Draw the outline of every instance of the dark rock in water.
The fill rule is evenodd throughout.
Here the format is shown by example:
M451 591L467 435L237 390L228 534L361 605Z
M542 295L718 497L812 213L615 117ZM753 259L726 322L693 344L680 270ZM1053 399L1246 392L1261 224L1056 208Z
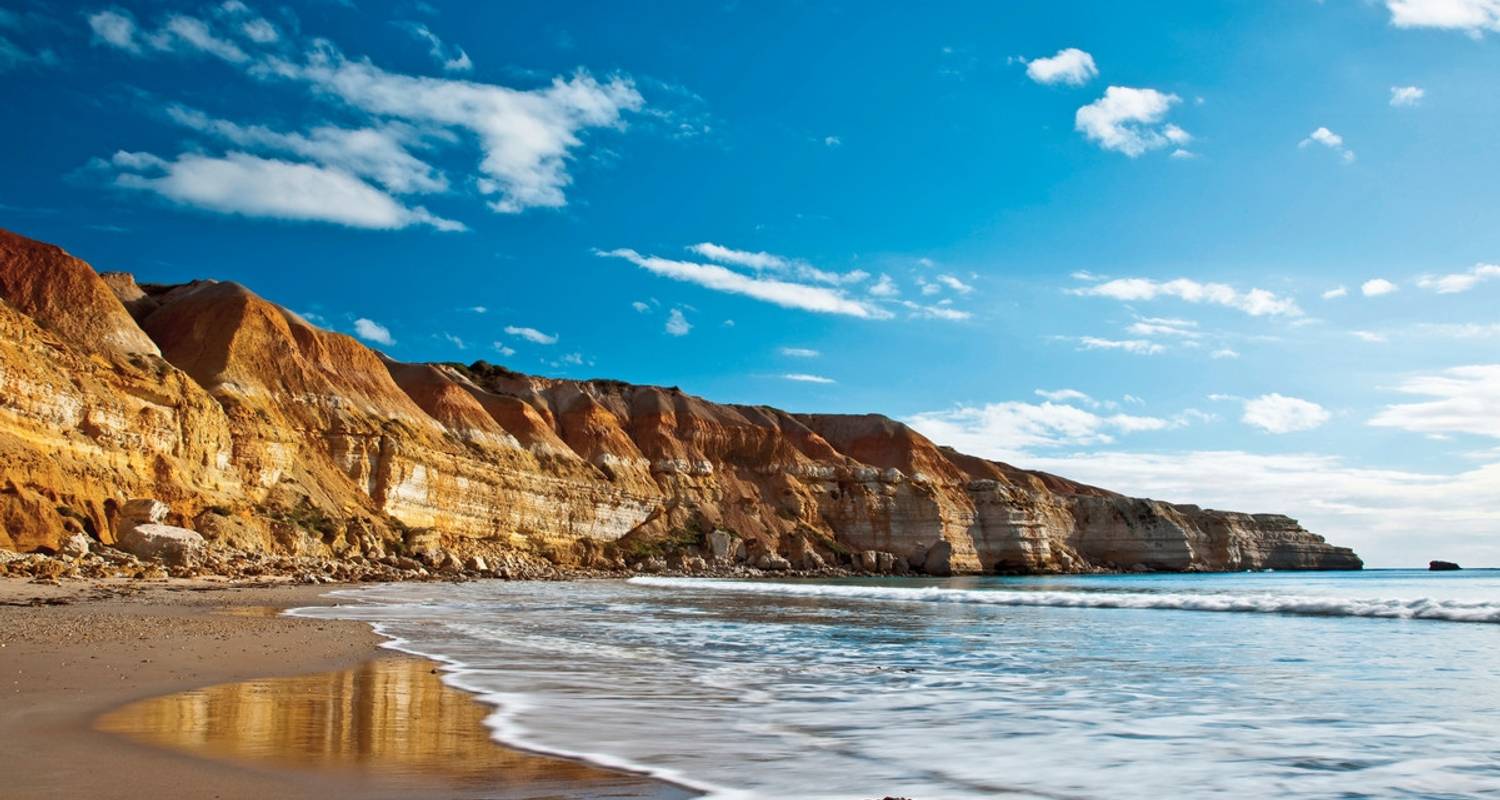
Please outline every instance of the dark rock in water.
M1453 562L1438 560L1429 561L1429 571L1454 571L1462 569L1459 565Z

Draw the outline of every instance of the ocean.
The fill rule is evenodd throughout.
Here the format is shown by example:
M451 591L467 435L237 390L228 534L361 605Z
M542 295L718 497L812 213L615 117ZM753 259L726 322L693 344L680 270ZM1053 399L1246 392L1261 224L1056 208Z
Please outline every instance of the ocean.
M659 776L716 798L1163 798L1500 798L1500 570L1356 572L745 581L661 577L557 583L394 584L340 592L340 606L297 610L297 615L368 620L399 649L446 663L446 680L496 708L485 723L504 744Z

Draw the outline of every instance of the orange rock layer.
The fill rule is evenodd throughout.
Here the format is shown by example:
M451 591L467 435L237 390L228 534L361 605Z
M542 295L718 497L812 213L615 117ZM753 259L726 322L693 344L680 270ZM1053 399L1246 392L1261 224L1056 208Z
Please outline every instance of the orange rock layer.
M0 232L0 548L46 550L79 529L110 543L118 507L128 498L155 497L170 502L180 522L228 546L294 554L376 554L433 539L458 552L524 547L581 564L724 530L746 540L752 550L793 556L815 551L830 560L867 550L890 552L941 572L1027 571L1359 568L1360 559L1281 516L1240 514L1138 499L940 448L907 426L877 415L798 415L767 407L715 404L670 388L531 377L487 364L406 364L392 361L345 335L323 330L237 284L205 281L176 286L140 286L126 273L101 274L56 247Z

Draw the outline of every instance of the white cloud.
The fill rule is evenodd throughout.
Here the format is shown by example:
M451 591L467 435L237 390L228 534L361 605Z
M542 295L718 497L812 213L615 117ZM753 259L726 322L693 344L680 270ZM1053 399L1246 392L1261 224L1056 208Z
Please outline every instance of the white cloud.
M691 330L693 326L688 322L680 309L675 308L670 310L664 329L667 334L674 336L683 336L688 334Z
M1415 86L1391 86L1389 104L1393 107L1410 107L1418 105L1425 96L1425 90Z
M632 82L619 76L602 83L583 70L566 79L557 76L546 88L522 91L491 84L390 73L364 61L356 62L328 50L316 51L305 66L282 65L284 75L307 82L368 113L468 131L477 137L485 154L478 167L486 177L476 182L482 194L499 196L488 205L500 213L517 213L531 207L556 208L566 206L565 187L572 182L566 162L582 142L578 135L586 128L619 126L625 112L639 110L645 103Z
M1245 401L1242 421L1271 433L1280 434L1309 430L1319 427L1332 417L1328 411L1316 403L1298 398L1285 396L1278 393L1270 393Z
M1500 323L1425 323L1417 326L1420 331L1443 337L1463 339L1500 337Z
M1418 433L1460 433L1500 438L1500 364L1454 367L1434 375L1416 376L1403 381L1396 389L1403 393L1433 398L1422 402L1388 405L1369 421L1371 426L1390 427Z
M173 14L157 32L149 36L148 40L156 50L173 51L183 47L214 56L231 63L245 63L250 57L235 43L217 35L206 22L194 17Z
M1076 338L1080 348L1084 350L1118 350L1139 355L1154 355L1166 351L1163 346L1157 343L1139 339L1123 340L1114 340L1089 336Z
M1101 296L1123 301L1147 301L1162 297L1172 297L1193 303L1208 303L1235 308L1253 316L1300 316L1302 312L1293 299L1280 297L1266 290L1256 288L1242 292L1229 285L1220 283L1202 283L1185 278L1162 282L1144 278L1121 278L1090 286L1067 290L1071 294L1086 296Z
M640 301L635 301L631 304L633 309L640 313L647 313L651 308L650 304Z
M950 410L920 413L904 421L938 443L952 446L961 451L1004 460L1020 460L1026 450L1112 443L1117 435L1171 429L1188 421L1122 414L1102 415L1073 405L1051 402L1036 404L1014 401L1007 401L979 406L960 406Z
M1027 62L1027 75L1033 81L1042 84L1066 84L1072 86L1082 86L1100 73L1091 54L1076 48L1063 48L1051 57L1034 59Z
M871 295L876 297L887 298L899 296L900 292L891 276L886 274L882 274L879 279L870 285L867 291Z
M837 382L832 379L819 375L803 373L788 373L781 376L784 379L789 381L822 384L833 384Z
M1210 356L1212 359L1237 359L1241 355L1236 351L1229 348L1222 348L1213 351Z
M1103 97L1088 105L1079 108L1075 116L1075 128L1105 149L1120 152L1132 158L1187 137L1186 132L1172 125L1157 127L1163 117L1180 99L1177 95L1164 93L1151 89L1110 86Z
M734 249L710 242L704 242L688 246L688 251L717 262L739 266L761 271L784 271L791 266L787 259L767 252L754 252Z
M1318 127L1308 137L1300 141L1298 147L1306 148L1313 144L1319 144L1339 154L1340 158L1346 163L1353 162L1356 157L1354 152L1345 146L1343 138L1325 127Z
M1391 24L1399 28L1432 28L1462 31L1476 38L1487 32L1500 32L1500 0L1386 0L1386 5L1391 15Z
M91 14L86 18L94 35L94 43L103 43L133 53L141 53L141 45L138 39L139 29L133 17L128 12L121 9L108 9Z
M792 259L761 251L738 250L709 242L703 242L689 246L688 250L718 263L747 268L758 271L791 272L801 279L833 285L861 282L870 276L859 269L843 274L816 268L800 260Z
M493 349L503 356L508 357L515 355L516 351L501 341L494 341L492 344Z
M488 312L487 307L481 305L477 305L469 308L471 312L479 314L484 314Z
M212 118L196 110L176 105L167 108L168 117L185 127L219 138L241 147L264 149L292 154L375 181L396 194L444 192L448 187L447 179L435 168L412 155L406 147L416 138L410 130L398 125L377 128L349 129L327 126L315 127L306 134L279 132L263 126L244 126L230 121Z
M969 294L974 290L973 287L965 283L955 276L947 274L937 275L937 281L953 290L962 294Z
M1201 339L1203 334L1197 330L1197 325L1195 321L1173 318L1141 317L1126 328L1127 332L1137 336L1170 336L1190 340Z
M357 318L354 323L354 329L357 336L365 340L388 346L394 345L395 341L386 327L366 318Z
M411 23L403 26L417 39L429 45L429 54L447 72L467 72L472 70L473 64L467 53L460 47L455 46L451 48L446 47L442 40L425 25L418 23Z
M951 321L963 321L972 318L972 313L942 305L926 305L908 301L899 301L900 305L908 309L912 318L937 319Z
M1341 285L1336 288L1324 291L1321 295L1322 299L1328 300L1346 297L1348 293L1347 287Z
M445 332L441 334L441 338L447 341L460 350L466 349L466 345L464 341L460 336Z
M1495 278L1500 278L1500 265L1479 263L1466 272L1441 275L1424 275L1418 279L1417 284L1420 288L1431 290L1440 294L1459 293L1468 291L1480 283Z
M1048 390L1036 389L1034 393L1038 396L1056 403L1064 403L1072 401L1080 402L1092 407L1099 407L1099 402L1086 393L1073 389Z
M1398 291L1398 286L1390 281L1382 278L1376 278L1365 281L1361 286L1361 291L1364 296L1369 297L1374 297L1386 295Z
M544 333L536 328L512 325L504 327L504 332L511 336L515 336L540 345L553 345L560 339L557 335Z
M220 158L185 152L172 162L150 154L120 151L108 162L96 159L94 166L114 173L114 184L123 188L150 191L181 204L217 212L276 219L327 222L369 229L396 229L425 224L441 231L466 231L464 224L435 216L422 207L407 207L385 192L340 169L264 158L234 151Z
M624 248L608 251L596 251L599 256L624 259L657 275L695 284L717 291L743 295L784 307L816 312L875 319L890 318L890 313L871 304L849 298L838 289L746 275L718 265L680 261L651 256L644 256L632 249Z
M784 356L798 358L816 358L821 355L819 351L814 349L794 347L783 347L779 349L780 354Z
M259 44L269 44L278 41L280 36L274 25L262 18L253 18L242 23L241 29L248 38Z
M836 147L841 146L842 142L840 136L830 135L823 138L823 144L828 147Z
M482 195L494 197L487 205L499 213L517 213L531 207L556 208L567 205L564 189L573 181L566 166L583 144L581 137L586 129L621 127L626 113L642 110L645 102L632 81L620 75L601 82L582 69L567 77L556 77L546 86L526 91L474 81L408 75L386 71L366 59L348 60L331 41L315 40L305 43L303 61L289 59L280 54L291 49L247 40L251 53L220 35L209 22L179 14L173 15L155 32L146 33L124 12L112 10L97 12L88 19L96 40L131 52L209 53L239 66L256 79L298 82L382 121L404 120L433 133L467 132L477 139L483 154L475 184ZM466 57L455 59L454 68L463 67Z
M1362 330L1355 330L1350 332L1352 336L1369 343L1384 343L1388 341L1388 337L1384 334L1378 332Z

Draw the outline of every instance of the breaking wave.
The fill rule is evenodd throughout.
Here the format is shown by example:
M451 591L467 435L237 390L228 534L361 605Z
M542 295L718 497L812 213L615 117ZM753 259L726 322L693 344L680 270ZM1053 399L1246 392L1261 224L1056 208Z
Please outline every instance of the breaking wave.
M1177 610L1231 613L1257 613L1330 617L1356 617L1500 624L1500 603L1423 598L1405 599L1360 599L1256 593L1224 593L1212 594L1001 590L974 590L937 587L907 587L740 581L698 578L638 577L628 579L631 584L648 587L700 590L789 597L814 597L849 600L989 605L994 606Z

